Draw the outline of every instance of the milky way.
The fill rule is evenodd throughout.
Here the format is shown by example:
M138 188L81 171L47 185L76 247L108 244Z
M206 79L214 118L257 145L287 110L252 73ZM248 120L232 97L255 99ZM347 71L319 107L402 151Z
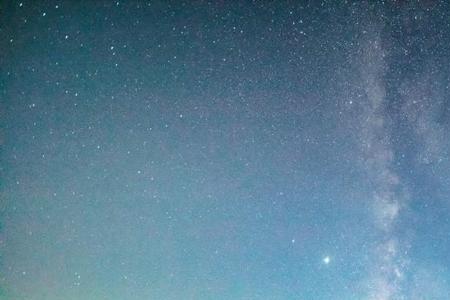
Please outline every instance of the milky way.
M313 1L308 3L200 1L191 2L95 1L7 1L0 9L1 164L0 259L0 299L106 299L290 299L445 300L450 294L450 158L450 5L444 1Z

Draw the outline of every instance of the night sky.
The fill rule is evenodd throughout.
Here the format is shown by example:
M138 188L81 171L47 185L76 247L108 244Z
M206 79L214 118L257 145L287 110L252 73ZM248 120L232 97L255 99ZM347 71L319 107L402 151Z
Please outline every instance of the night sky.
M260 300L449 300L450 290L450 3L446 1L158 1L1 1L0 10L0 300L180 300Z

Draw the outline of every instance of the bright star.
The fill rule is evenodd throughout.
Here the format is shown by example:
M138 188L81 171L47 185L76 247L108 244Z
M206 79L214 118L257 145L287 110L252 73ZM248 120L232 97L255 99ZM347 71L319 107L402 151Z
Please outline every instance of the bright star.
M322 261L323 261L324 264L328 265L330 263L331 259L329 256L325 256Z

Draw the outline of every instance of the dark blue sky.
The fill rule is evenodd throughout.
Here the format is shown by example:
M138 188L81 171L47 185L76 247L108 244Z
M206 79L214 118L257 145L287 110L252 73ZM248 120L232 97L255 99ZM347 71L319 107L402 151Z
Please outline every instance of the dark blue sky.
M447 299L450 292L450 157L450 5L443 1L402 2L326 1L301 2L111 1L7 1L0 7L1 168L0 299L93 299L281 299L419 300Z

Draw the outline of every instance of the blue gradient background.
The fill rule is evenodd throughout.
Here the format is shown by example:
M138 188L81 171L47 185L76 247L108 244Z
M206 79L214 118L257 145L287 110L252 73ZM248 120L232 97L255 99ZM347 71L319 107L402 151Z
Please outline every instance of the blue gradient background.
M450 6L444 1L366 3L357 1L273 2L239 2L43 1L5 1L0 8L1 162L0 299L131 299L447 299L450 294L450 164L449 160L450 100ZM389 189L400 209L386 230L377 225L377 217L391 206L374 206L374 192ZM399 245L392 257L378 249L393 239ZM383 185L381 169L396 175L398 183ZM365 151L368 142L375 146Z

